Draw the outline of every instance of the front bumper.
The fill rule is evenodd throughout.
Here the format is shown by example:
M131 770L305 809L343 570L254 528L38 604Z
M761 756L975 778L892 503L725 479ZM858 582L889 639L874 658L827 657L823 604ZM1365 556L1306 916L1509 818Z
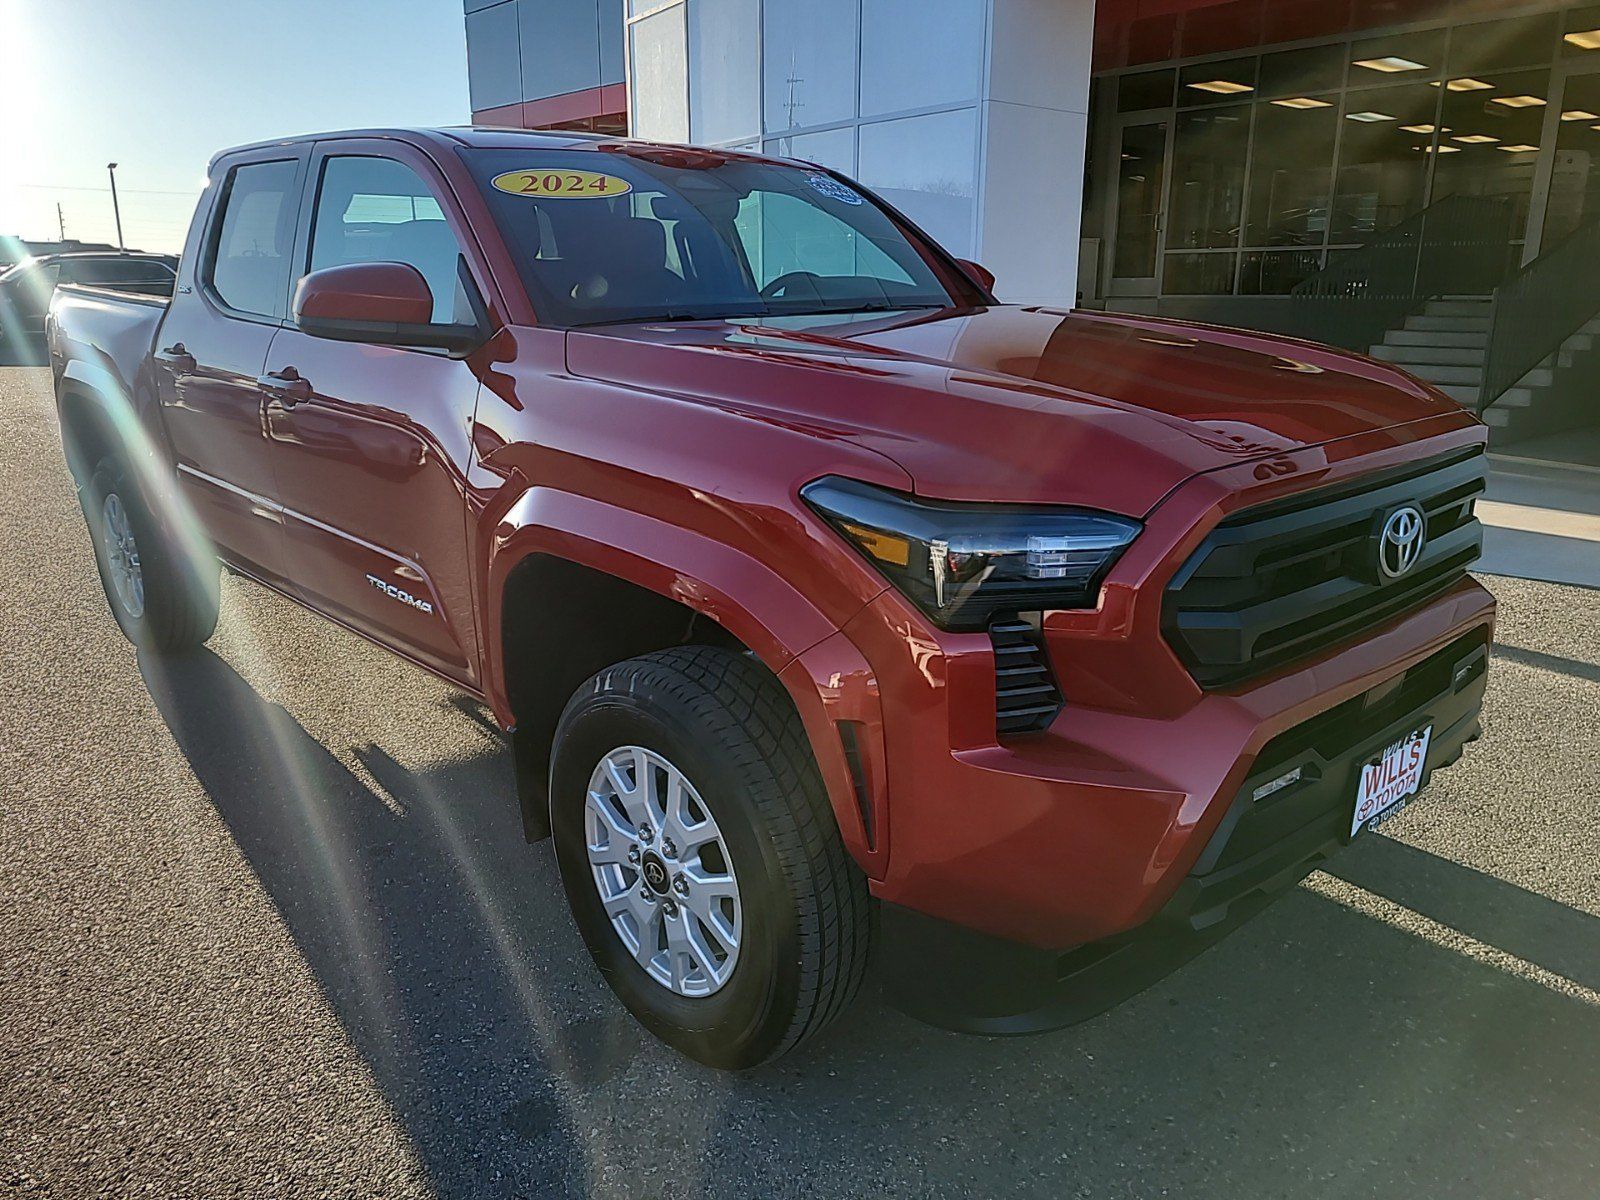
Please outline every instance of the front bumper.
M1347 842L1360 769L1396 739L1427 724L1435 728L1422 781L1458 760L1465 745L1480 735L1479 715L1487 679L1488 629L1478 626L1390 678L1274 736L1255 757L1197 858L1156 914L1134 930L1059 951L988 935L893 903L882 905L884 973L893 999L912 1015L947 1028L982 1034L1022 1034L1056 1028L1092 1017L1150 985L1219 940L1336 853ZM1257 802L1254 790L1298 766L1300 781Z

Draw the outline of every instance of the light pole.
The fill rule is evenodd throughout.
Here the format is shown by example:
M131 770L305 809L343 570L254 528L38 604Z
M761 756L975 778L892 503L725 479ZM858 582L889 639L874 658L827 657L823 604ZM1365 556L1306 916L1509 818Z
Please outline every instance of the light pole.
M109 173L119 250L126 250L120 217L120 208L117 194L115 172L118 163L110 162L107 168Z

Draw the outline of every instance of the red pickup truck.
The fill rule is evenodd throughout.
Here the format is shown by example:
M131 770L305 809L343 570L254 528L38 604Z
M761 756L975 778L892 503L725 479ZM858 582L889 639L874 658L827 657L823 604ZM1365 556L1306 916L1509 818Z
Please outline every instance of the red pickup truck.
M600 971L645 1026L692 1057L729 1068L771 1059L829 1023L859 989L870 957L901 1006L948 1027L995 1034L1050 1029L1096 1013L1172 970L1408 801L1477 734L1495 606L1467 571L1479 552L1485 430L1445 396L1389 366L1303 342L1227 330L996 302L987 271L951 256L880 199L837 173L806 163L576 134L463 129L353 131L251 146L215 158L169 301L63 287L48 328L62 433L114 617L145 652L177 652L206 640L218 616L218 560L481 697L510 734L526 836L553 838L570 908Z

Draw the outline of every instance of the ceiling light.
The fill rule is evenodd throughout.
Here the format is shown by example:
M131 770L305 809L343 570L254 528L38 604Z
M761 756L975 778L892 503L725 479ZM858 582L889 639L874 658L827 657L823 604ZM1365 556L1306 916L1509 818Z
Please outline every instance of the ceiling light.
M1547 101L1542 98L1530 95L1519 95L1506 97L1496 97L1490 102L1509 107L1519 109L1545 105Z
M1449 154L1462 152L1460 147L1448 145L1440 145L1436 147L1432 145L1418 147L1422 152L1426 153Z
M1220 79L1195 83L1187 85L1190 89L1225 95L1231 95L1252 92L1256 89L1252 86L1228 80Z
M1499 150L1514 153L1528 153L1537 152L1539 148L1538 146L1523 144L1516 144L1512 145L1502 145L1495 147Z
M1355 60L1352 65L1386 73L1399 73L1425 69L1428 65L1397 56L1387 56L1371 59Z
M1437 131L1438 127L1430 123L1403 126L1399 127L1404 131L1419 134L1431 134Z
M1448 81L1447 83L1433 82L1431 86L1438 87L1443 86L1454 92L1464 92L1484 90L1491 90L1496 86L1491 83L1468 77L1463 77Z
M1600 120L1600 114L1595 113L1582 110L1570 110L1562 112L1561 119L1564 121L1589 121Z
M1501 139L1492 136L1480 134L1456 135L1452 140L1463 144L1478 145L1499 143Z
M1587 31L1567 33L1564 39L1567 43L1584 50L1591 50L1600 49L1600 28Z
M1347 114L1347 119L1360 122L1369 123L1392 121L1398 119L1392 115L1371 111L1360 112Z
M1298 97L1271 101L1274 105L1297 110L1306 110L1332 107L1331 102L1324 100L1306 97Z

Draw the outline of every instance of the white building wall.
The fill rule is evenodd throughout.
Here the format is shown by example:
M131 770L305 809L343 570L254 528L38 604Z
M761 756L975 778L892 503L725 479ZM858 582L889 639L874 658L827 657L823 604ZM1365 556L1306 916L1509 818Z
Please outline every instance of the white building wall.
M841 171L879 192L958 256L975 258L996 273L1000 298L1013 302L1069 304L1075 300L1093 26L1093 0L616 0L627 5L631 120L636 137L765 151L815 161Z

